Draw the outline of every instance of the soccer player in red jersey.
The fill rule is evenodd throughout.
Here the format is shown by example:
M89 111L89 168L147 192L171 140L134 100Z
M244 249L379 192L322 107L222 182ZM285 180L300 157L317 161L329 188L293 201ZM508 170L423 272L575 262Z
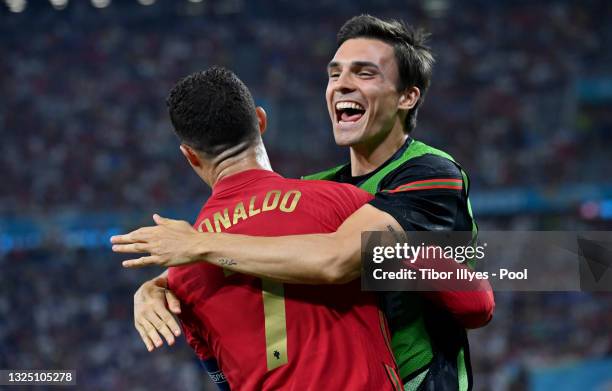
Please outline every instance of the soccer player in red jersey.
M253 276L230 272L216 265L199 263L169 269L169 287L182 301L181 319L187 340L202 360L216 359L231 388L235 390L401 390L394 359L387 340L386 325L374 294L361 292L358 280L347 284L322 286L284 284ZM352 213L372 198L369 194L352 186L324 181L303 181L284 178L272 171L260 135L266 124L265 112L255 106L248 88L230 71L216 67L187 76L175 86L168 98L170 117L181 142L181 150L196 173L213 188L213 192L201 211L194 226L199 231L220 231L265 236L333 232ZM229 267L237 262L228 258L225 262Z

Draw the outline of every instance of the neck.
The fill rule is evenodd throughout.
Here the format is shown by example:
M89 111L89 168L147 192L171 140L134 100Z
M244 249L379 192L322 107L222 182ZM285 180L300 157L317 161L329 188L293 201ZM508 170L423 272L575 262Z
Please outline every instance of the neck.
M272 171L272 169L264 145L260 142L253 146L247 146L241 144L229 149L218 156L211 162L211 167L203 178L212 188L223 178L246 170L257 169Z
M394 129L381 140L374 140L362 145L350 146L351 172L351 176L359 176L368 174L375 170L391 157L394 153L398 151L407 140L408 136L402 129Z

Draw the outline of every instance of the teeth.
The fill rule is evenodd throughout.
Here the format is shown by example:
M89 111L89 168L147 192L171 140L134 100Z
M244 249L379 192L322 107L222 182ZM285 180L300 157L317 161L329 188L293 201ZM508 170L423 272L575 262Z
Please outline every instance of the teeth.
M344 101L345 102L340 102L336 103L336 109L339 110L349 109L362 110L366 110L359 104L354 102L350 102Z

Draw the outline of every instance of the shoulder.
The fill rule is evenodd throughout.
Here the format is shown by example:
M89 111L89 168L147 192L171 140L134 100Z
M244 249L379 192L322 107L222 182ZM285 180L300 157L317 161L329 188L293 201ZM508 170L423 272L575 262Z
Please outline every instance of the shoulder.
M327 199L333 199L339 202L346 202L347 198L351 200L364 200L362 203L368 200L370 196L367 192L350 184L340 183L327 180L294 180L299 183L299 187L304 190L304 192L311 194L316 197Z
M471 225L460 167L452 161L444 157L431 154L426 154L405 162L390 174L381 182L380 191L376 193L376 198L369 203L394 217L405 230L470 230Z
M391 189L401 185L413 184L418 185L423 183L413 183L421 181L431 181L435 180L455 182L463 179L461 171L458 165L451 160L444 157L432 154L427 154L408 160L394 170L385 177L381 183L381 189Z
M461 172L458 165L450 159L438 155L430 154L426 154L409 160L404 163L393 172L397 174L411 175L419 177L426 177L444 175L459 177L461 177Z
M323 180L294 180L296 189L300 191L305 202L314 213L322 215L322 218L336 220L338 217L340 222L347 218L351 214L373 198L372 195L352 185Z

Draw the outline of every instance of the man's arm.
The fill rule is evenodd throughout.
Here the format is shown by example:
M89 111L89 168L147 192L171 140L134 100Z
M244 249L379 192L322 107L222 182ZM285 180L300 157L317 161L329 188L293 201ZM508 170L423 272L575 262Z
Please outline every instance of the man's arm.
M366 204L360 208L341 224L336 232L325 234L315 234L265 238L240 235L221 235L213 234L213 240L201 242L200 255L204 259L233 271L281 281L286 283L327 284L338 284L345 283L359 277L361 270L361 232L368 231L401 230L401 226L388 214Z
M201 242L201 257L228 269L238 272L290 283L315 284L341 284L359 277L361 272L361 232L376 231L403 231L399 223L389 214L367 204L359 209L344 222L335 233L315 235L299 235L267 238L227 234L219 236L219 240L215 239L220 234L214 234L212 243ZM487 280L463 280L453 279L449 281L432 279L422 281L418 292L436 305L452 314L464 328L477 328L486 325L492 318L495 306L492 289ZM426 269L455 273L459 269L469 269L466 265L457 263L451 259L437 260L419 258L410 263L404 263L408 267L415 270Z
M288 283L315 284L336 284L350 281L360 276L361 246L361 231L368 231L401 230L401 226L388 214L368 205L364 205L349 217L335 233L321 234L295 235L278 237L259 237L243 235L218 233L198 233L186 222L154 216L157 226L142 228L125 235L112 237L113 251L129 253L150 253L151 255L132 260L124 261L124 266L133 267L155 264L163 266L177 266L202 261L206 261L229 270Z
M218 265L244 273L257 274L261 277L277 278L289 282L314 283L333 282L337 280L355 278L346 276L342 278L340 268L328 267L323 268L316 265L328 265L327 260L317 252L319 240L331 244L336 242L328 235L307 235L288 237L283 248L274 237L272 241L262 238L251 238L247 236L229 235L230 249L244 249L252 244L244 243L254 239L257 245L262 244L272 251L272 255L263 257L265 264L257 265L257 258L252 259L250 251L226 254L220 250L216 258L212 255ZM128 252L149 252L153 255L140 259L155 260L162 264L164 260L188 259L193 256L192 260L202 259L201 253L207 253L211 250L197 250L199 245L211 242L222 246L224 235L197 233L187 222L165 219L155 215L154 219L158 226L139 229L132 233L113 238L113 243L126 243L113 246L113 251ZM167 269L159 276L144 283L134 295L134 324L149 352L163 345L162 334L170 346L174 343L174 338L170 330L179 337L180 329L173 315L181 312L180 303L171 291L167 290ZM359 275L359 235L358 231L354 236L357 250L354 264L346 270L354 270L350 274ZM314 245L312 250L302 250L298 254L310 254L306 259L296 259L295 247ZM324 257L339 259L342 257L327 252ZM287 258L279 251L288 248L291 256ZM345 246L336 244L332 249L337 250ZM239 264L231 258L245 260ZM159 234L159 244L155 239L155 234ZM239 242L232 245L232 239ZM351 256L343 261L351 261ZM338 266L342 262L334 262ZM195 244L189 245L190 240Z
M124 262L125 266L134 267L155 264L165 266L173 266L202 261L206 261L233 271L288 283L316 284L329 283L334 284L348 282L360 275L361 231L401 230L399 223L390 215L366 203L350 217L334 233L270 237L255 237L243 235L216 233L198 233L188 223L155 216L157 227L145 227L128 234L112 238L114 251L132 253L144 252L152 255ZM494 306L490 285L485 281L474 281L461 292L433 292L439 289L434 286L424 295L438 305L452 313L464 327L480 327L490 320ZM437 265L445 264L449 267L463 267L452 262L437 263ZM417 262L412 267L432 267L432 263L424 264Z

